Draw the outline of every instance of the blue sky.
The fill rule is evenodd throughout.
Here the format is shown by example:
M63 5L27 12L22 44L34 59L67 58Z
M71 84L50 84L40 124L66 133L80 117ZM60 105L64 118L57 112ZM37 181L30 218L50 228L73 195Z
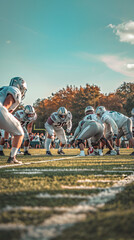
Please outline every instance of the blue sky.
M21 76L27 81L28 90L23 104L33 104L39 98L49 97L51 94L68 85L83 86L87 83L96 85L100 87L102 93L114 92L123 82L134 82L134 0L40 0L0 0L0 58L1 86L8 85L11 78L15 76Z

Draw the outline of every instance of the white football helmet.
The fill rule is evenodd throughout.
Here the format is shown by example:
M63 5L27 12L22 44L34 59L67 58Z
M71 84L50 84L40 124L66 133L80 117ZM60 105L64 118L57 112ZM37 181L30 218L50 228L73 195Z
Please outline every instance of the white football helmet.
M100 106L96 108L96 114L100 117L103 115L106 110L107 109L103 106Z
M85 109L85 115L92 114L94 113L94 108L91 106L87 106Z
M131 115L134 116L134 107L131 111Z
M9 86L13 86L18 88L20 90L21 94L21 99L23 100L25 98L25 94L27 90L27 85L25 81L25 80L20 77L15 77L13 78L12 78L9 84Z
M60 119L64 120L66 117L68 112L66 108L64 107L60 107L57 112L58 115Z
M24 111L26 119L31 120L32 120L36 113L35 114L35 110L31 105L27 105L24 107Z

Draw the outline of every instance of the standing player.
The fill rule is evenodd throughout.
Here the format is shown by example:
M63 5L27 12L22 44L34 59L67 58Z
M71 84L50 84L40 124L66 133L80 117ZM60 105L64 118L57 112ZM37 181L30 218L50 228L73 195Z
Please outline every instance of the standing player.
M9 163L21 163L16 159L16 155L18 150L20 147L21 146L24 135L24 132L19 121L12 115L12 113L17 107L20 103L22 99L24 99L26 91L27 91L27 87L26 83L22 78L18 77L13 77L15 78L12 78L9 84L9 86L5 86L1 88L0 89L0 128L5 130L5 132L7 132L14 136L12 144L12 148L11 151L10 156L7 161Z
M26 105L24 108L24 110L17 110L19 111L15 112L14 117L20 122L24 132L24 155L31 155L28 151L30 142L29 138L29 134L32 133L32 129L33 123L37 118L37 114L35 113L35 109L30 105Z
M45 126L47 133L47 137L45 143L46 150L46 154L51 156L52 155L50 151L50 147L52 140L53 138L54 140L54 134L58 137L60 141L60 145L58 150L58 154L62 154L61 155L65 154L62 149L64 149L63 148L67 142L67 140L66 136L65 131L63 128L63 126L67 126L66 132L67 130L68 134L71 130L72 128L72 115L70 111L66 111L68 110L64 107L60 107L57 112L52 113L45 124Z
M114 137L113 135L114 141L117 137L117 153L119 156L120 152L119 153L120 148L119 146L120 144L119 139L123 136L125 135L127 139L133 148L134 148L134 140L132 132L132 120L128 117L118 112L114 111L106 111L105 107L101 106L98 106L96 110L96 114L100 117L103 123L107 123L108 121L109 125L111 122L112 131L113 129ZM129 155L134 155L134 150L133 152Z

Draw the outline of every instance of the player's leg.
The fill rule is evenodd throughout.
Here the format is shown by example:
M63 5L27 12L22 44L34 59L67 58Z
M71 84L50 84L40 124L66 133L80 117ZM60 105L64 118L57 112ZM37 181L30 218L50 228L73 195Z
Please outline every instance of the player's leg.
M65 154L63 150L64 146L67 144L67 140L65 132L66 131L62 128L57 129L59 130L55 130L56 135L60 141L60 143L59 148L57 153L61 155L64 155Z
M23 127L24 135L24 155L32 155L28 152L30 143L29 137L29 134L26 128L27 127Z
M21 145L24 135L24 133L20 123L12 114L8 112L6 108L2 107L0 109L0 128L5 130L7 132L14 136L12 144L12 148L10 154L10 156L8 160L8 163L21 163L16 158L16 156L18 149Z
M46 155L51 156L52 154L50 151L50 150L52 139L54 139L54 130L52 126L51 125L47 125L45 126L46 128L47 133L46 136L45 143Z
M2 128L1 132L1 136L0 145L0 156L4 156L4 154L3 150L5 142L7 141L9 137L9 133L5 132Z

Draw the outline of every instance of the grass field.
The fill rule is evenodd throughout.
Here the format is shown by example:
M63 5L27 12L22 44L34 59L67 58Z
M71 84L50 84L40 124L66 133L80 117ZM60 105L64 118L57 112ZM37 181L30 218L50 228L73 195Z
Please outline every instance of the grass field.
M30 149L32 156L19 155L17 159L22 161L23 165L12 165L6 163L10 151L5 149L5 157L0 157L0 236L0 240L47 240L47 239L62 240L130 240L134 239L134 229L133 225L134 221L134 157L129 155L133 149L121 149L121 155L117 156L97 156L75 157L79 153L79 149L65 149L65 156L59 156L56 150L52 150L53 156L49 157L45 155L45 149Z

